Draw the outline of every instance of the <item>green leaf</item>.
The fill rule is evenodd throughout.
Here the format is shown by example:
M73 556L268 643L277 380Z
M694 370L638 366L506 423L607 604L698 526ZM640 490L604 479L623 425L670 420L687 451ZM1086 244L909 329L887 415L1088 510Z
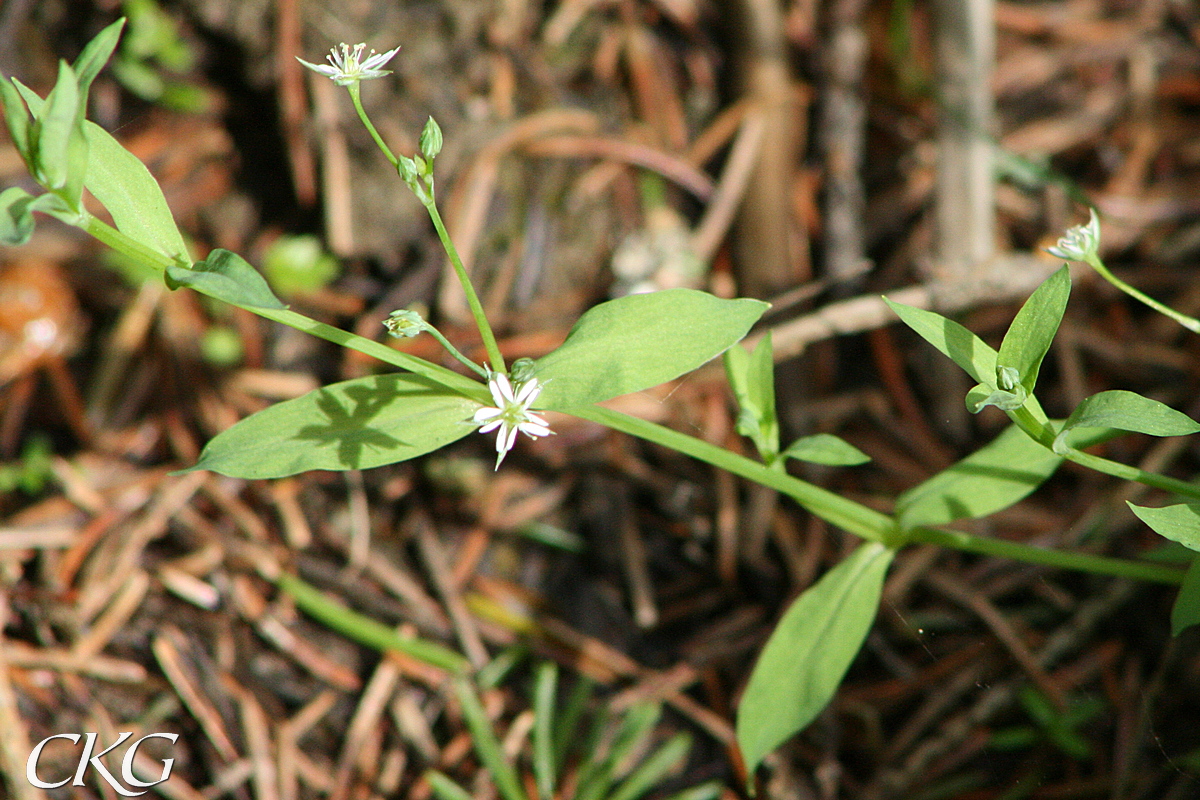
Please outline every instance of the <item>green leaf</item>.
M736 428L740 434L751 439L763 460L770 464L779 453L779 429L775 407L775 393L771 336L769 331L760 341L751 354L738 345L725 350L724 359L727 377L739 408Z
M746 299L724 300L700 291L680 288L624 297L603 303L587 311L575 324L563 345L536 362L536 375L545 385L537 403L539 408L564 409L592 404L664 383L701 366L742 339L768 306L764 302Z
M632 707L621 719L607 749L602 745L597 749L585 751L590 757L580 769L577 788L574 794L574 800L599 800L608 795L614 783L622 777L632 765L634 754L644 749L661 715L661 708L655 703L642 703Z
M540 800L552 800L554 793L557 773L554 752L554 728L557 687L557 665L553 662L543 662L536 668L533 698L534 720L532 734L532 765L535 782Z
M870 457L857 448L837 436L826 433L821 433L798 438L781 455L802 461L831 466L841 466L862 464L870 461Z
M192 288L233 305L248 309L262 308L269 309L285 309L285 305L275 297L264 277L239 255L223 249L217 249L212 251L207 259L196 263L190 268L173 264L166 269L166 283L172 289L183 287Z
M491 723L475 688L466 677L458 676L452 682L452 687L459 702L464 721L470 733L476 754L493 781L503 800L527 800L516 771L504 753L492 727Z
M894 302L885 297L884 301L910 328L952 360L978 382L984 384L991 389L995 389L997 352L967 329L940 314Z
M1080 403L1068 418L1054 441L1055 452L1064 453L1070 448L1065 437L1069 431L1078 428L1109 428L1157 436L1178 436L1200 432L1200 424L1184 414L1158 401L1125 390L1110 390L1089 397Z
M1134 514L1144 523L1158 534L1195 551L1200 551L1200 504L1178 504L1161 507L1144 507L1128 503Z
M413 635L402 634L387 625L350 608L292 574L282 572L271 579L279 589L290 597L299 609L331 629L361 644L385 652L394 650L419 661L450 672L461 673L470 667L466 658L448 647Z
M752 773L768 753L809 724L829 702L837 687L858 652L875 617L886 572L895 552L879 543L865 543L798 597L781 619L757 661L737 711L736 735L748 772Z
M433 769L429 769L424 773L424 777L438 800L472 800L472 795L443 773Z
M110 213L118 230L177 263L192 263L188 249L158 184L145 165L102 128L89 121L83 126L90 150L85 186Z
M33 127L35 137L34 156L36 176L47 188L56 190L65 188L70 176L71 161L70 152L72 136L79 134L80 111L78 83L70 66L64 61L60 61L57 81L40 111L35 111L38 117Z
M679 768L690 751L693 739L686 733L679 733L672 737L652 754L627 778L609 795L608 800L637 800L651 790L671 772Z
M425 377L402 373L371 376L328 385L295 399L275 404L245 419L210 440L196 465L188 470L206 469L229 476L253 479L282 477L309 470L363 469L406 460L440 448L476 430L470 420L480 404L452 393Z
M1068 269L1065 265L1044 281L1031 295L1014 318L1002 342L997 359L998 366L1014 368L1017 372L1021 383L1028 393L1033 393L1041 364L1052 343L1062 319L1070 293L1070 278Z
M26 107L20 94L14 86L6 77L0 76L0 100L3 104L6 124L14 144L29 170L33 171L32 154L30 150L31 132L31 121Z
M1172 635L1177 636L1189 627L1200 623L1200 556L1193 559L1185 575L1171 613L1171 621Z
M984 408L988 406L994 406L1004 411L1012 411L1021 407L1030 396L1022 383L1014 385L1014 391L1008 391L981 383L973 387L968 392L965 399L965 404L968 411L973 414L979 413Z
M30 207L36 199L21 187L13 186L0 192L0 242L9 245L20 245L26 243L33 233L35 222Z
M82 104L81 113L86 114L86 99L92 82L110 58L120 38L126 19L121 18L104 29L87 44L76 60L73 68L76 75Z
M15 245L24 244L32 234L35 226L35 219L32 212L41 212L55 216L69 223L75 215L56 194L48 193L32 196L19 187L10 187L0 193L0 243Z
M896 515L902 529L909 529L918 526L939 526L956 520L979 518L1011 506L1028 495L1051 475L1062 462L1062 458L1032 439L1014 424L1004 430L995 440L953 465L900 495L896 504Z

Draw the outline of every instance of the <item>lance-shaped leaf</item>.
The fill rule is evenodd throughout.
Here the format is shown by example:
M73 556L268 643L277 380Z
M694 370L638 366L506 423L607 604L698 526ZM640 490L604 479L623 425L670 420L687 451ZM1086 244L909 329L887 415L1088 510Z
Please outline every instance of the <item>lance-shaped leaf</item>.
M1144 507L1128 503L1134 514L1151 529L1162 536L1195 551L1200 551L1200 504L1178 504L1161 507Z
M1044 281L1027 300L1014 318L1004 338L998 353L997 361L998 367L1015 369L1021 384L1028 393L1033 393L1041 364L1051 345L1062 319L1070 293L1070 278L1068 269L1064 266Z
M1054 450L1061 454L1071 448L1066 437L1072 430L1082 428L1109 428L1157 436L1178 436L1200 432L1200 424L1184 414L1158 401L1125 390L1110 390L1093 395L1082 401L1067 419L1054 441Z
M102 128L89 121L85 123L84 128L90 150L85 186L110 213L117 229L146 246L178 263L191 263L191 257L160 187L145 165Z
M879 543L865 543L796 599L777 625L755 666L737 712L736 735L748 772L752 773L768 753L809 724L829 702L857 653L876 615L884 578L895 551Z
M820 433L802 437L796 440L783 452L783 456L806 462L830 466L845 466L863 464L870 461L870 457L857 448L836 435L825 433Z
M3 104L6 124L15 147L29 170L33 172L33 164L31 148L32 136L32 122L21 95L13 84L6 77L0 76L0 100Z
M77 79L71 67L64 61L60 61L57 82L47 97L43 107L34 111L37 119L32 128L35 134L34 159L37 178L49 189L61 189L67 185L71 166L70 150L72 135L79 135L80 115L79 90Z
M109 59L117 45L126 20L121 18L104 29L86 45L72 66L77 78L81 100L84 105L80 112L86 114L86 100L92 82Z
M310 470L364 469L406 460L440 448L476 430L470 419L481 405L420 376L402 373L371 376L328 385L295 399L275 404L245 419L212 439L202 452L198 463L189 470L206 469L229 476L253 479L282 477Z
M285 309L285 305L275 297L264 277L239 255L223 249L213 250L205 261L197 262L189 268L171 264L166 271L166 282L171 289L186 287L196 289L210 296L239 307L247 308Z
M1051 475L1062 462L1062 458L1032 439L1014 424L1001 433L995 440L953 465L900 495L896 504L896 512L901 527L906 529L922 525L937 526L961 519L979 518L1011 506L1028 495Z
M885 297L884 301L910 328L952 360L978 382L994 390L996 386L997 352L963 326L937 313L894 302Z
M744 337L768 306L764 302L747 299L727 300L699 291L681 288L619 298L591 308L576 323L562 346L536 362L535 374L544 385L537 407L562 410L587 405L656 386L691 371L717 356Z
M1193 559L1185 575L1171 613L1171 621L1172 635L1177 636L1187 628L1200 623L1200 556Z
M727 377L739 408L736 426L739 433L751 439L763 460L769 463L777 456L779 448L779 429L775 405L774 365L771 336L769 331L759 342L751 354L742 347L734 345L725 351L724 360Z
M11 245L21 245L28 241L34 231L35 223L32 213L32 206L36 198L20 187L12 186L0 192L0 243Z

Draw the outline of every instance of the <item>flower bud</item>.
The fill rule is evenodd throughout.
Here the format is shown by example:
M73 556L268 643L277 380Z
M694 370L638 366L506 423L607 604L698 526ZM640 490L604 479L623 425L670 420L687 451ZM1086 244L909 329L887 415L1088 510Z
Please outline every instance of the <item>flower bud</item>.
M421 152L429 162L432 162L442 148L443 142L443 135L441 129L433 118L429 117L427 122L419 138L419 147Z
M391 336L398 338L411 338L419 335L427 329L428 325L418 312L409 309L393 310L383 323Z

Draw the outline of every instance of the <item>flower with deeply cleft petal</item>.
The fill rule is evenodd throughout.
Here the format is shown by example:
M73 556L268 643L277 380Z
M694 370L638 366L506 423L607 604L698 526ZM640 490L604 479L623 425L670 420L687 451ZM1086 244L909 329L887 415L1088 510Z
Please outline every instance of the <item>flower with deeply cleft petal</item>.
M305 66L332 79L336 83L341 86L356 84L362 80L381 77L392 72L381 68L398 52L400 46L385 53L378 53L373 49L364 60L362 56L366 46L361 43L352 47L343 43L332 49L327 57L329 65L318 65L296 58Z
M496 470L514 444L518 432L524 433L532 438L553 434L544 418L529 411L543 387L536 378L531 377L514 387L506 374L496 372L489 375L488 384L495 406L481 408L474 414L473 423L480 425L479 433L487 433L498 428L496 447L498 454L496 464Z

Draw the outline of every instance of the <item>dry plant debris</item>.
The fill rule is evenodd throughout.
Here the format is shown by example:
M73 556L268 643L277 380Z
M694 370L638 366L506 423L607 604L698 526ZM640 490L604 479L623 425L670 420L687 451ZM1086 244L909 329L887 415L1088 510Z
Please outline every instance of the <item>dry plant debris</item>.
M998 2L995 11L997 275L979 275L970 291L920 284L934 244L936 110L931 7L908 3L637 0L484 3L240 2L164 2L201 60L190 78L207 93L208 110L180 113L131 100L109 76L97 83L97 111L155 172L197 246L260 252L283 231L319 231L346 268L339 282L294 301L334 322L371 333L390 309L424 301L463 336L461 299L442 281L429 230L319 82L307 86L292 57L386 29L401 37L396 74L366 95L389 140L408 152L429 111L448 129L446 216L500 323L506 356L539 356L561 340L578 311L605 295L617 246L639 236L649 281L774 294L784 420L797 431L837 431L873 457L873 466L819 475L824 485L860 499L890 498L996 433L994 416L948 430L936 411L943 387L922 380L924 352L891 328L874 296L904 286L904 301L963 312L975 331L999 330L1049 261L1036 254L1094 202L1106 219L1106 256L1128 280L1193 315L1200 307L1192 266L1200 250L1200 13L1180 2ZM383 624L445 642L481 667L512 655L517 666L483 700L509 748L520 751L529 726L528 653L597 683L613 710L654 699L669 709L662 731L692 730L698 742L675 788L718 777L733 798L744 780L732 751L732 709L754 654L784 603L848 549L841 534L733 478L576 422L553 420L558 436L518 447L499 474L479 441L396 468L257 483L169 471L192 463L205 440L247 413L372 366L184 294L117 275L99 253L49 225L28 248L0 253L0 459L7 470L39 433L51 444L38 481L0 496L0 769L9 797L40 797L22 778L31 746L59 732L179 732L176 744L149 740L133 767L146 780L175 758L171 780L153 790L170 800L431 797L424 770L436 766L482 797L492 796L441 670L351 644L302 614L259 575L282 566ZM1165 591L916 548L897 558L878 625L832 709L769 762L763 793L795 798L1190 798L1200 786L1200 684L1195 633L1168 638ZM1197 342L1084 279L1053 355L1054 397L1067 407L1100 388L1138 388L1199 416ZM1123 506L1133 490L1069 471L1019 507L977 524L978 530L1029 542L1089 542L1098 552L1137 552L1149 538ZM40 89L116 5L12 2L0 9L0 66ZM729 398L714 374L620 401L624 410L737 446ZM1070 753L1038 727L1021 695L1031 685L1060 716L1090 697L1101 710L1074 730L1086 751ZM1120 460L1195 473L1194 444L1111 444ZM41 754L43 774L70 775L79 751L60 739ZM213 363L203 345L220 329L237 334L234 364ZM656 244L682 241L711 271L695 273ZM997 750L993 733L1020 728L1037 733L1023 749ZM9 144L0 147L0 184L15 181L19 164ZM54 335L29 344L29 319L50 321ZM62 797L112 797L109 787L88 785Z

